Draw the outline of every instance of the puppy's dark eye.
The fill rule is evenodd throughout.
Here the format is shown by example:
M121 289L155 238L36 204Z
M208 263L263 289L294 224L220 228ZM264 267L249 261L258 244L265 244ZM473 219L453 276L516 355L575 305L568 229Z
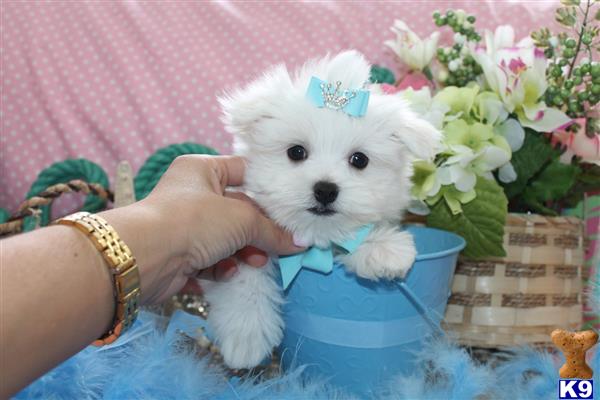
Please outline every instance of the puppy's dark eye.
M305 160L308 156L308 153L305 148L299 145L296 145L291 147L287 150L287 154L290 159L291 160L297 162Z
M356 152L351 155L349 159L349 163L354 167L358 169L364 169L368 165L369 159L364 153L360 152Z

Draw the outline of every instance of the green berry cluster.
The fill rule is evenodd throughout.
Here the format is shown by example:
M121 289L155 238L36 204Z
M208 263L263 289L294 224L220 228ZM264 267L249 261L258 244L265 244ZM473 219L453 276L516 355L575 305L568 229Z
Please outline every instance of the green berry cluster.
M437 49L437 59L448 71L447 77L441 79L446 86L455 86L462 87L467 85L471 81L475 80L482 72L481 68L467 50L467 42L473 42L475 43L481 41L481 36L476 31L474 27L476 17L472 15L468 15L462 10L455 10L449 9L443 15L438 11L434 12L433 17L435 23L437 27L448 26L455 32L453 45L450 47L441 47Z
M548 87L544 96L547 105L560 108L571 118L585 117L589 109L596 106L600 99L600 64L596 61L592 61L592 57L599 49L595 48L594 40L600 36L598 26L593 25L591 20L599 16L593 17L592 7L594 2L589 0L581 9L578 1L570 0L562 0L563 7L558 9L556 15L556 21L570 30L553 35L546 27L531 34L536 46L543 50L545 57L550 60L547 70Z
M573 118L584 116L587 109L596 105L600 100L600 64L590 62L586 59L573 69L571 76L564 76L561 68L554 64L549 68L549 85L545 95L545 100L547 105L560 107L565 109L567 114Z

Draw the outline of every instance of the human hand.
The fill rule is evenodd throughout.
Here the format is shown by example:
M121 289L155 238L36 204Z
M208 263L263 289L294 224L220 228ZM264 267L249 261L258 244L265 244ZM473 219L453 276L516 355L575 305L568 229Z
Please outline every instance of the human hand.
M112 210L103 214L129 244L138 261L141 276L142 304L161 302L179 292L185 285L194 287L195 278L227 279L237 271L237 260L241 260L246 264L257 267L264 265L267 260L266 254L290 254L303 250L293 244L292 237L261 213L260 209L243 193L226 192L226 187L242 185L244 173L244 162L240 157L187 155L176 159L147 198L124 208ZM127 221L138 221L136 230L123 221L124 216ZM144 240L136 239L141 233Z

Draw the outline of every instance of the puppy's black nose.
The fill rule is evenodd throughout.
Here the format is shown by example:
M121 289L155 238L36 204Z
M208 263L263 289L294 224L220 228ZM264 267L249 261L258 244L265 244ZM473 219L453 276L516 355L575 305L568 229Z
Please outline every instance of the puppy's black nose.
M339 191L339 187L335 183L324 181L320 181L315 184L313 188L315 199L324 206L334 202L338 195Z

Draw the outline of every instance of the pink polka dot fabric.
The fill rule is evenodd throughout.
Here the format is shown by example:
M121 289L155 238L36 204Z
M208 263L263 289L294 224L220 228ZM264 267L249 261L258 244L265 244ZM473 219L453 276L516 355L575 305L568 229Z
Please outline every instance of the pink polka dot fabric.
M521 38L531 30L550 23L558 1L483 1L461 2L435 1L363 2L213 2L69 1L37 2L4 0L2 4L1 31L0 206L14 211L41 170L54 162L75 157L83 157L98 163L113 177L118 160L129 160L136 171L151 153L167 144L192 141L211 146L224 153L231 152L231 137L225 133L220 120L216 96L224 90L249 81L271 64L284 62L292 69L309 58L350 48L361 50L372 62L395 68L395 61L382 42L393 37L389 29L395 18L403 19L420 35L428 35L435 27L430 16L435 9L462 8L477 15L479 28L493 28L500 24L512 23Z

